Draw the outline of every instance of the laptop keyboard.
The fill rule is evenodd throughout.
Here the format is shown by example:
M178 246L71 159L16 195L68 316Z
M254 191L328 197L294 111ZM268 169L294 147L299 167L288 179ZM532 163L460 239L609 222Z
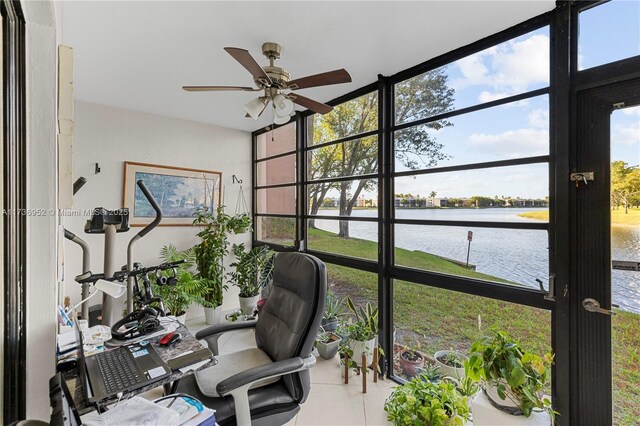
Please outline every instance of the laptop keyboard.
M144 378L140 376L133 361L125 350L113 350L96 354L96 361L107 393L111 394L119 392L143 382Z

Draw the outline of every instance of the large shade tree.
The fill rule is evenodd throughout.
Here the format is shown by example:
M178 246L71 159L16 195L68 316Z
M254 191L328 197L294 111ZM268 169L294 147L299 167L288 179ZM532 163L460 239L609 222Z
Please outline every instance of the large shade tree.
M625 161L613 161L611 164L611 204L616 208L622 205L625 210L625 214L628 213L628 207L640 204L640 166L629 166Z
M338 144L330 144L311 151L308 160L309 180L319 180L347 176L360 176L378 172L378 136L373 135ZM448 87L445 69L441 67L395 85L395 107L397 124L437 115L450 110L453 105L454 90ZM309 116L307 141L311 144L320 144L376 130L378 126L378 94L374 92L336 106L330 114ZM433 135L433 131L453 124L446 120L436 120L423 125L411 127L395 133L395 153L397 163L408 169L434 166L440 161L449 157ZM378 186L375 178L334 182L321 182L308 185L309 211L311 215L317 214L327 196L337 192L339 216L350 216L358 198L364 192L373 190ZM339 227L339 237L349 238L348 221L342 220ZM315 227L312 220L310 226Z

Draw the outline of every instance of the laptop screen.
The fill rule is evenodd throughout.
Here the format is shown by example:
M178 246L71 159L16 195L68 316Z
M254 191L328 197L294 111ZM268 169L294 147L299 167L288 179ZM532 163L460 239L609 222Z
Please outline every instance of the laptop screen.
M83 334L80 329L77 317L74 317L74 326L76 334L76 339L78 343L78 367L79 377L81 384L85 401L87 401L92 396L86 368L84 349L83 340Z

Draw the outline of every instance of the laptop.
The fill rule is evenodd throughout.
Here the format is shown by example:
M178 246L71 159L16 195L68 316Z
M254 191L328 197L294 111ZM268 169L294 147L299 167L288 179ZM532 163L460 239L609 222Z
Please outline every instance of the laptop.
M122 346L112 350L98 353L89 357L85 357L83 345L83 337L76 320L75 327L80 348L79 353L79 369L85 400L90 403L98 402L121 393L125 394L168 377L171 373L171 369L166 364L151 344L136 343Z

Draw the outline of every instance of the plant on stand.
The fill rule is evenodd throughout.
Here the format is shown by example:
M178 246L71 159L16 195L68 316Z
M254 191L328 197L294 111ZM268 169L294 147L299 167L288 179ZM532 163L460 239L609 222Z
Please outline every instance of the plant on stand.
M158 271L155 275L151 277L152 288L154 295L161 298L164 306L165 314L169 314L174 315L183 325L186 314L186 311L192 302L202 303L202 299L200 295L202 292L202 283L189 270L193 265L195 261L193 250L192 248L180 252L172 243L163 247L160 252L160 257L163 263L167 263L179 261L185 261L175 268L175 284L171 285L158 285L158 277L173 278L174 271Z
M202 285L202 303L205 309L206 324L216 324L220 322L222 313L221 308L223 300L223 292L228 289L224 281L225 274L224 259L229 252L229 235L244 232L247 226L247 221L252 220L246 214L231 216L225 213L223 205L214 210L207 207L197 210L194 225L202 227L197 235L201 241L193 249L198 272L197 277Z
M350 318L340 327L338 334L344 337L341 346L341 353L348 356L349 362L349 367L356 370L362 367L362 359L361 355L365 353L367 366L372 364L373 358L373 351L377 346L378 324L378 308L374 309L369 302L363 307L356 308L350 297L347 297L346 302L348 307L352 314ZM384 356L383 351L379 348L379 352L380 356Z
M527 418L535 411L546 411L553 421L555 413L551 406L551 402L542 392L549 377L551 366L553 362L553 355L548 353L541 357L527 352L515 341L502 332L497 331L493 336L484 336L474 342L471 349L471 355L468 361L467 373L473 380L486 382L485 391L493 405L502 410L514 414L522 414Z
M244 315L253 315L256 309L257 303L260 298L260 290L270 282L274 263L273 260L274 253L266 246L258 246L248 251L245 250L244 244L233 245L233 253L237 260L229 266L235 269L228 274L231 283L240 289L239 295L240 309Z

